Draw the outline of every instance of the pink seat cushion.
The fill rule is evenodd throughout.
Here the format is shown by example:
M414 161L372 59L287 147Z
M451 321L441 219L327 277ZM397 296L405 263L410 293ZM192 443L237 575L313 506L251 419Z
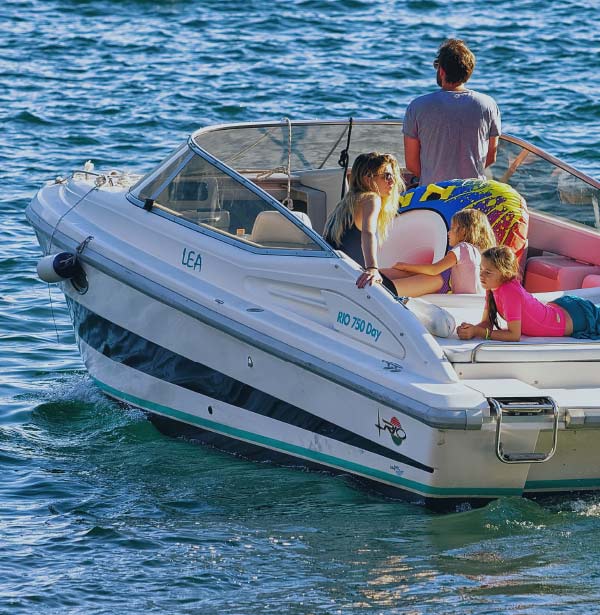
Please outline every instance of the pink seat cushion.
M588 274L583 280L582 284L582 288L600 287L600 275L596 274Z
M530 258L527 262L525 273L524 286L529 292L545 292L559 290L566 290L582 288L583 281L586 276L600 276L600 266L592 265L561 256L555 255L545 255Z

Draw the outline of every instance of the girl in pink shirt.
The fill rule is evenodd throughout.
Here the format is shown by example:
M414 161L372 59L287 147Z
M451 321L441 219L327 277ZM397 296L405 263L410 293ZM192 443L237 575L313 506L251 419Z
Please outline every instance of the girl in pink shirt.
M431 264L414 264L399 262L390 269L385 270L386 276L392 280L399 296L415 297L430 293L436 293L441 290L444 282L442 273L450 269L450 288L453 293L483 294L483 289L480 283L479 276L481 257L480 252L497 244L486 214L477 209L464 209L454 214L448 234L448 240L451 248L441 260Z
M570 336L595 339L600 332L600 311L591 301L575 296L564 296L546 304L540 301L523 288L519 280L519 265L514 253L511 249L505 246L499 246L486 250L482 255L482 263L480 273L481 283L486 292L486 305L480 324L463 323L456 329L460 339L480 338L507 341L520 341L521 335L545 337ZM507 322L507 329L500 329L498 322L498 314Z

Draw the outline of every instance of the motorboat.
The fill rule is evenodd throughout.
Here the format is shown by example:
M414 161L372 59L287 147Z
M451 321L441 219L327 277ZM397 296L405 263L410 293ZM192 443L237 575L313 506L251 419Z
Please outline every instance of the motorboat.
M245 456L350 474L386 493L408 496L434 507L448 507L458 501L485 502L492 498L594 490L600 488L600 341L569 338L524 338L517 343L457 339L453 323L479 322L485 297L447 293L408 300L394 296L379 284L362 289L355 285L361 267L321 238L325 220L339 200L346 181L344 163L364 151L387 151L404 160L401 120L280 121L203 127L144 177L84 167L42 186L25 211L44 254L37 268L43 280L58 283L65 295L82 359L95 384L109 396L144 410L158 427ZM527 226L522 264L525 286L547 300L569 292L600 302L600 183L519 138L503 134L488 184L503 184L527 202ZM405 211L406 194L387 240L380 247L380 266L414 258L425 262L439 259L447 251L447 203L459 182L421 193ZM492 211L500 201L491 195Z

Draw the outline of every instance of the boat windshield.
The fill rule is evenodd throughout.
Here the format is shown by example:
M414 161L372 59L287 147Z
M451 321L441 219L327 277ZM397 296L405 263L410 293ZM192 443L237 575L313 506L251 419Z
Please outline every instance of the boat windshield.
M395 120L357 120L352 123L338 120L259 123L219 126L200 129L192 135L189 146L182 147L131 190L132 197L142 202L148 198L154 199L163 212L255 246L327 252L328 248L312 233L303 233L302 224L296 227L294 215L272 205L274 200L261 189L269 177L289 177L290 181L308 171L341 172L339 163L344 151L348 147L349 167L358 154L371 151L392 153L404 167L402 122ZM510 184L525 198L529 209L564 218L600 230L600 182L580 172L529 143L504 134L500 140L496 162L485 171L489 178ZM262 211L270 211L272 220L278 212L283 220L278 240L255 233L254 228ZM298 213L302 223L311 223ZM328 212L333 205L328 202Z
M348 145L349 121L314 122L304 121L284 123L244 124L201 129L192 136L193 142L242 174L278 172L286 172L289 164L292 173L316 169L337 168L341 153ZM496 163L487 169L489 178L511 184L526 200L529 208L600 229L599 199L600 182L583 174L525 141L504 134L500 141ZM358 154L371 151L389 152L395 155L404 167L402 122L394 120L384 121L357 120L353 122L348 153L350 164Z
M348 140L349 122L292 122L289 128L287 123L252 125L242 125L197 131L193 136L194 143L239 172L246 173L287 170L289 154L291 171L314 170L328 168L339 168L338 162L342 151L346 148ZM402 123L396 121L382 122L362 122L353 123L350 138L349 156L350 166L355 157L364 152L376 151L394 154L399 160L404 161Z
M149 181L142 183L138 197L141 201L151 200L153 212L190 226L214 233L249 249L287 250L319 253L330 252L323 241L306 231L306 226L310 227L310 222L305 214L296 214L276 207L252 185L244 185L243 180L231 176L210 161L186 148L176 152L169 161L151 175Z

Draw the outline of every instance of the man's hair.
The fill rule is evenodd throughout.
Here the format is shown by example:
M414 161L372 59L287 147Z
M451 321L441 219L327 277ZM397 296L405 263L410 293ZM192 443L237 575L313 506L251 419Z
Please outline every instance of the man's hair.
M438 52L437 59L440 67L443 68L446 74L446 80L450 83L464 83L470 78L475 66L475 57L468 47L465 42L459 39L449 39L440 45Z

